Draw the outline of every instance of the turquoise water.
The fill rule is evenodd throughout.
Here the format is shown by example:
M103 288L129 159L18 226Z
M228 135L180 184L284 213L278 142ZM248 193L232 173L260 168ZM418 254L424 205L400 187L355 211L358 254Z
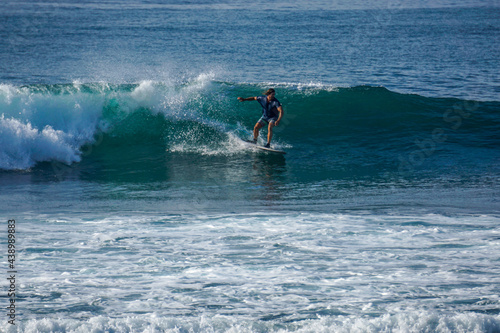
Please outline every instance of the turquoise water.
M11 332L500 332L499 250L500 100L499 55L500 9L494 2L370 3L311 2L283 3L110 1L81 3L69 1L33 2L3 2L0 31L0 219L16 219L17 244L16 326L3 322L1 328ZM274 134L273 147L287 151L285 156L254 151L240 141L248 138L262 111L256 102L239 103L236 98L260 95L273 86L286 114ZM7 252L7 231L0 241ZM7 258L1 262L7 276ZM264 129L258 143L266 142ZM2 305L10 301L4 292Z

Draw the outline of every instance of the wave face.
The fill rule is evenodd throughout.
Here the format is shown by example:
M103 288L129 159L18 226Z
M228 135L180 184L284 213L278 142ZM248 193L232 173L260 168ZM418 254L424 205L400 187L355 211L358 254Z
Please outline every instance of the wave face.
M148 151L155 156L188 155L196 159L202 156L242 156L250 152L237 138L250 138L253 126L262 113L257 102L239 103L236 98L260 95L269 85L276 88L278 98L284 106L285 116L275 131L274 146L288 151L287 160L306 174L324 174L335 170L343 174L392 172L405 173L419 170L438 171L454 166L466 170L492 170L498 166L500 137L499 102L470 101L450 98L429 98L417 95L400 94L381 87L362 86L341 88L317 85L279 84L237 84L212 80L209 76L202 76L184 84L146 81L135 84L112 84L108 83L16 86L0 85L0 168L4 170L25 170L40 167L46 162L92 166L103 156L119 156L121 165L133 163L138 155ZM108 159L105 163L114 164L114 159ZM262 130L261 137L263 142L266 131Z

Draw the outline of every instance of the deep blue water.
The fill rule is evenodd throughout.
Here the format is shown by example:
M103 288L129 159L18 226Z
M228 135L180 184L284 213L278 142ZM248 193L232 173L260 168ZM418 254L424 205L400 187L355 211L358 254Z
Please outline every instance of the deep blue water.
M1 322L8 332L227 332L500 332L499 268L500 92L500 7L492 1L431 2L286 2L116 1L3 1L0 9L0 219L16 219L17 272L16 326ZM237 97L258 96L272 86L286 113L274 136L272 145L287 152L286 156L257 152L240 141L249 138L261 111L257 102L239 103ZM7 253L7 231L0 238L3 253ZM265 129L258 144L265 143ZM1 261L7 275L7 259ZM0 299L7 305L6 291Z
M336 86L381 85L391 90L443 97L451 96L464 98L497 100L499 55L498 8L493 2L475 2L477 7L415 8L405 2L364 4L366 10L348 10L346 6L327 2L298 3L294 5L262 5L186 2L98 2L83 5L74 1L22 2L4 2L1 29L1 81L14 84L82 82L138 82L144 80L184 82L203 73L214 73L217 78L232 82L322 83Z

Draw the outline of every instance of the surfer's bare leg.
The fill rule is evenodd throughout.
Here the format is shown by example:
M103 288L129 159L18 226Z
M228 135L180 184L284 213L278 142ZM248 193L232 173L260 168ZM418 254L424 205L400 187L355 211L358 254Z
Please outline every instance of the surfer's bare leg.
M254 140L257 140L259 133L260 129L264 126L261 122L257 122L254 128L253 132L254 136Z
M272 139L273 135L273 127L275 126L275 122L273 121L271 121L268 126L268 133L267 142L270 143Z

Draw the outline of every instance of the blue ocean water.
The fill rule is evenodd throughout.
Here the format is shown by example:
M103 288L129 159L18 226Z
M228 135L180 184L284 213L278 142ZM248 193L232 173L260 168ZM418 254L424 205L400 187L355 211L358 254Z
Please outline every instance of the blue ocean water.
M500 204L500 7L496 1L299 1L295 2L191 1L6 1L0 3L0 220L16 219L16 325L8 324L8 226L0 238L3 266L0 332L500 332ZM272 145L287 152L285 156L256 151L243 144L262 113L257 102L238 102L237 97L257 96L272 86L284 108L284 118L275 131ZM266 143L264 129L258 143Z

